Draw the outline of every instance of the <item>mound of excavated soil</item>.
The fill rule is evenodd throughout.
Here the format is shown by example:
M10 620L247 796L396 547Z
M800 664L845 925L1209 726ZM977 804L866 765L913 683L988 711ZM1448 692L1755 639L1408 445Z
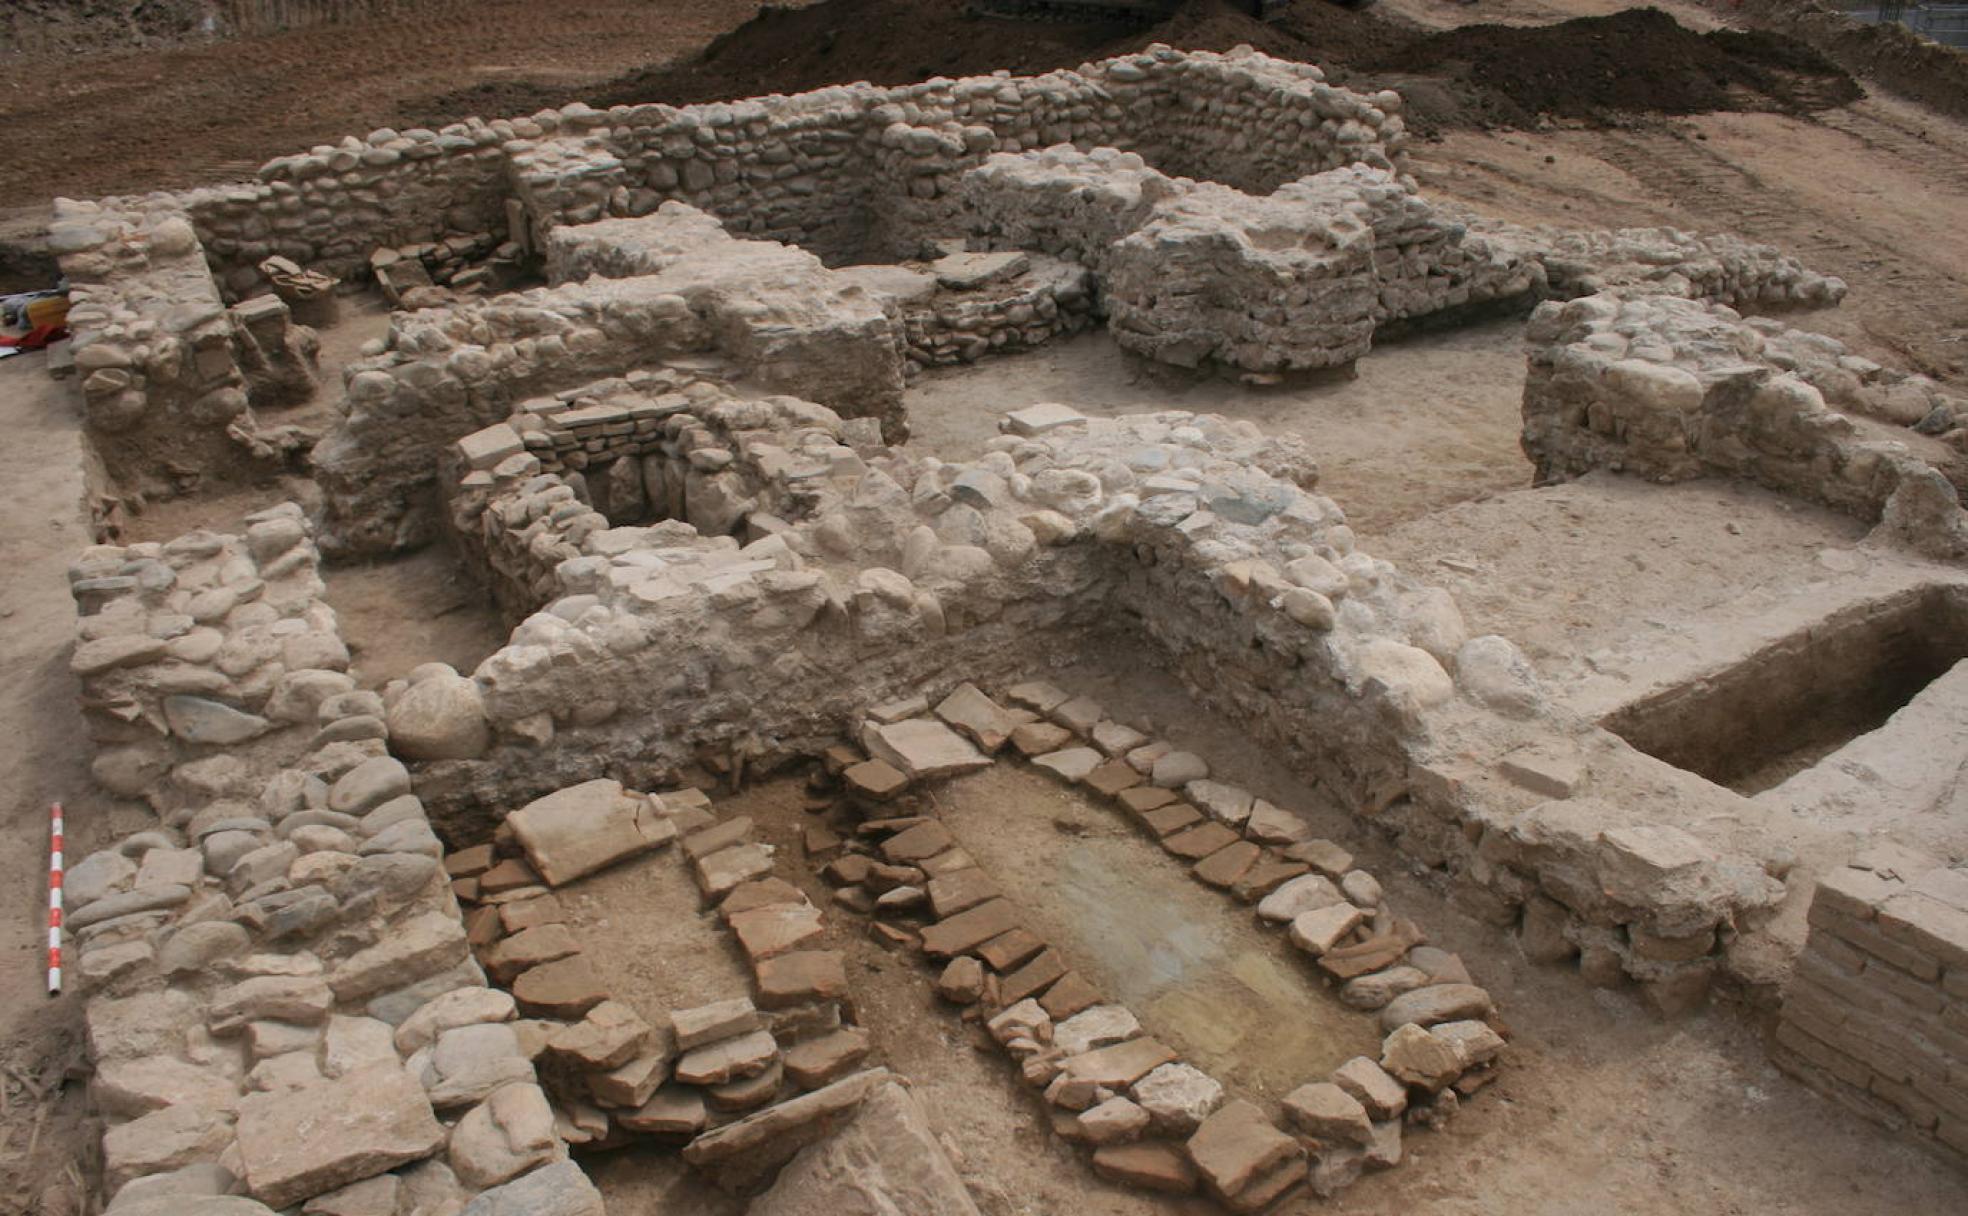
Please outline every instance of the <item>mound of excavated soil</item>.
M1299 0L1271 22L1257 21L1220 0L1190 0L1161 23L1021 21L974 16L961 0L828 0L799 9L767 7L689 61L648 67L586 89L529 81L491 82L404 107L404 122L430 126L467 116L525 113L579 99L598 106L660 102L674 105L805 90L862 80L887 85L1006 69L1026 75L1138 50L1156 41L1191 50L1225 50L1244 43L1275 56L1322 64L1336 81L1364 88L1397 87L1410 98L1409 122L1422 135L1448 126L1532 126L1543 117L1605 123L1624 113L1686 114L1718 110L1808 111L1853 100L1861 93L1849 76L1806 46L1778 35L1727 31L1697 35L1656 9L1635 10L1541 27L1468 26L1445 32L1428 32L1374 12Z
M1682 26L1664 11L1648 8L1542 26L1467 26L1428 35L1358 62L1360 69L1439 75L1463 80L1494 101L1496 120L1519 126L1539 116L1600 122L1622 113L1690 114L1715 111L1772 109L1805 112L1850 102L1863 94L1848 74L1807 46L1780 35L1722 30L1700 35Z

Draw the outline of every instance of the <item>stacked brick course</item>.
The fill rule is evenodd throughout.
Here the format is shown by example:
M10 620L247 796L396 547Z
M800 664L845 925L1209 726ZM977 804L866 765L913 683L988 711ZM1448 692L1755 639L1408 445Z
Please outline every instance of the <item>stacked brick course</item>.
M1952 868L1905 848L1889 845L1872 848L1820 881L1809 912L1810 936L1792 977L1771 1051L1779 1066L1864 1116L1968 1157L1968 869Z

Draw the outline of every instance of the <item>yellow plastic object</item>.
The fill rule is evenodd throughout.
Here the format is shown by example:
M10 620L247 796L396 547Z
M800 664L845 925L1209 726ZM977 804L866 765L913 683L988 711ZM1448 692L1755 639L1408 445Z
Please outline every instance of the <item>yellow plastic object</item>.
M32 329L47 325L62 325L69 310L69 299L65 296L54 296L30 301L24 309L28 328Z

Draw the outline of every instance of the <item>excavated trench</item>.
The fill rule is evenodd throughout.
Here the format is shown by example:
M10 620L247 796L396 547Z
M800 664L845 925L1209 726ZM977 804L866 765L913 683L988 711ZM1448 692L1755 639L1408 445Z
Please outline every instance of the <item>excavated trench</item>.
M1859 737L1877 729L1968 654L1968 592L1952 587L1928 587L1849 609L1764 648L1728 668L1646 698L1607 717L1601 724L1643 752L1748 796L1775 787Z

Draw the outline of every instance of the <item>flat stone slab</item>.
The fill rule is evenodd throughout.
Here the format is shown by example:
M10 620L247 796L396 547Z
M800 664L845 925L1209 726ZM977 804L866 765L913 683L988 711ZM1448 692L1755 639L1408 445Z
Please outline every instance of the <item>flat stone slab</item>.
M881 759L871 759L850 766L842 772L843 779L853 792L877 802L890 800L909 785L909 776L893 765Z
M533 867L550 886L560 886L621 860L668 844L678 834L675 825L661 814L656 803L644 795L623 789L619 782L603 778L568 787L534 801L508 816L507 820Z
M1196 825L1202 821L1202 815L1188 804L1177 802L1146 812L1142 816L1142 822L1158 838L1165 838Z
M1186 1152L1179 1146L1162 1140L1137 1143L1109 1145L1098 1148L1093 1157L1093 1169L1103 1179L1147 1190L1171 1194L1190 1194L1196 1189L1198 1175Z
M941 721L925 718L913 718L890 724L868 724L863 727L862 743L873 757L884 761L915 780L952 776L987 767L992 761L967 740Z
M928 885L928 894L933 912L940 919L946 919L999 896L1000 892L996 884L984 870L972 866L944 876L931 879Z
M248 1095L241 1103L236 1136L244 1178L254 1198L279 1209L432 1154L444 1143L446 1134L423 1090L401 1067L387 1064L360 1069L342 1078L286 1092Z
M1037 756L1031 762L1037 767L1044 768L1065 780L1076 783L1084 780L1104 762L1102 754L1092 747L1074 747Z
M1157 1067L1174 1061L1177 1057L1173 1050L1154 1037L1143 1037L1091 1051L1067 1060L1065 1071L1074 1079L1117 1090L1125 1089Z
M1164 838L1161 843L1165 849L1176 856L1191 860L1200 860L1241 839L1235 831L1219 823L1206 822Z
M1184 788L1188 800L1211 818L1227 825L1241 828L1250 817L1255 801L1253 795L1244 789L1208 779L1190 781Z
M978 1216L979 1211L913 1095L892 1081L873 1087L852 1123L827 1139L806 1148L783 1170L770 1189L750 1202L747 1216L854 1216L858 1213L893 1213L899 1216Z
M1024 273L1030 264L1029 256L1022 251L1000 252L963 252L950 254L931 263L929 269L941 286L953 290L970 290Z
M846 994L847 988L843 955L837 951L804 950L791 952L761 961L756 965L755 972L759 1003L766 1009L781 1009L808 1002L840 999Z
M1188 1142L1189 1155L1213 1193L1224 1198L1234 1198L1262 1174L1303 1154L1297 1142L1270 1122L1259 1108L1247 1101L1237 1100L1225 1104L1205 1120Z
M801 1149L841 1125L877 1087L894 1079L886 1069L874 1069L849 1076L817 1090L790 1099L696 1137L683 1150L684 1160L692 1166L713 1171L723 1186L742 1191L753 1181L771 1174Z
M1010 745L1021 755L1030 758L1068 748L1072 744L1074 737L1070 731L1053 723L1041 721L1022 723L1013 729L1009 737Z
M1044 941L1021 926L991 939L975 949L978 957L995 971L1002 973L1032 957L1045 948Z
M461 1216L603 1216L603 1199L579 1165L570 1160L558 1160L542 1166L512 1181L481 1193L465 1207Z
M564 1019L580 1018L608 997L608 992L587 957L577 954L535 967L521 974L512 984L512 994L522 1008L530 1013Z
M1289 935L1294 945L1315 956L1322 955L1339 944L1341 940L1365 919L1365 913L1351 905L1343 902L1300 914L1291 921Z
M846 1073L866 1057L872 1046L869 1032L859 1027L845 1026L834 1031L799 1042L785 1052L784 1063L787 1075L800 1086L809 1089L817 1088Z
M961 685L934 708L936 716L970 738L986 752L994 753L1000 749L1020 723L1018 719L972 684L966 683Z
M805 904L774 904L734 914L728 920L748 958L755 960L769 958L797 948L819 938L824 930L821 914L817 909Z
M693 1135L702 1130L708 1119L702 1091L695 1087L678 1084L663 1085L637 1110L615 1112L614 1119L628 1130L646 1134L669 1135Z
M1198 879L1208 885L1220 888L1232 887L1257 861L1261 852L1259 846L1248 841L1238 840L1211 854L1196 865L1193 872Z
M1494 1011L1492 998L1483 988L1468 984L1441 984L1420 988L1397 997L1381 1010L1380 1022L1383 1032L1392 1031L1405 1024L1413 1023L1426 1027L1441 1023L1483 1018Z
M677 1045L680 1049L688 1050L757 1029L761 1024L757 1010L750 998L738 997L671 1013L670 1017Z
M1016 906L1003 899L994 899L941 921L924 929L922 933L922 948L929 957L942 958L970 952L990 940L1019 927L1020 915Z
M1113 759L1101 764L1086 776L1085 783L1097 792L1111 797L1133 787L1140 786L1144 780L1141 774L1123 760Z
M1045 949L1032 959L1002 979L999 999L1002 1005L1008 1006L1038 994L1066 974L1065 960L1055 950Z
M955 842L943 824L934 820L928 820L908 828L884 841L881 847L883 855L889 862L897 864L913 864L947 851Z
M1048 987L1040 998L1040 1006L1055 1019L1066 1019L1099 1004L1103 998L1098 989L1076 971L1069 971Z
M1040 713L1047 713L1070 698L1067 692L1048 682L1042 681L1025 681L1006 689L1006 699L1015 705ZM1067 421L1085 421L1084 416L1066 406L1054 404L1032 406L1026 410L1014 411L1007 416L1015 418L1029 414L1033 409L1057 414L1062 411L1071 417Z
M754 842L726 848L697 859L693 863L700 887L708 897L715 901L742 884L763 877L772 871L772 851L770 846Z
M779 1048L772 1035L766 1030L759 1029L688 1051L675 1062L674 1077L678 1082L695 1085L717 1084L734 1078L758 1075L779 1059Z

